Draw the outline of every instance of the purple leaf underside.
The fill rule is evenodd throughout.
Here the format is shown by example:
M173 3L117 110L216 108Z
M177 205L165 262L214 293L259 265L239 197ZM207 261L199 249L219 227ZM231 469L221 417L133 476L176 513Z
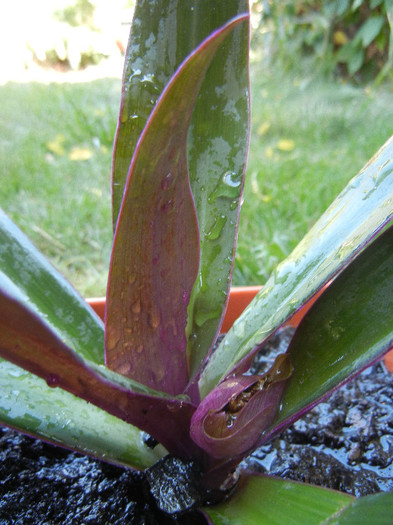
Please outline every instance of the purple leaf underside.
M248 376L236 375L229 378L223 382L206 397L196 411L191 422L191 436L198 445L205 450L213 457L218 459L233 458L243 455L255 448L264 430L274 421L286 382L292 373L292 367L288 354L279 354L270 370L264 376Z
M186 150L187 133L194 104L205 73L215 53L226 36L235 26L248 18L243 16L233 20L211 35L183 62L162 94L139 140L131 163L115 233L109 276L106 321L106 363L109 368L148 386L175 395L182 393L187 386L189 374L186 350L187 307L199 267L199 231L193 198L191 192L187 167Z
M46 380L49 386L62 388L83 399L90 402L111 414L147 432L163 444L171 453L186 457L192 454L199 454L189 437L189 426L194 407L189 403L176 399L157 397L141 384L139 388L132 389L128 379L120 377L121 381L117 382L113 372L84 360L61 341L40 318L2 291L0 291L0 356Z

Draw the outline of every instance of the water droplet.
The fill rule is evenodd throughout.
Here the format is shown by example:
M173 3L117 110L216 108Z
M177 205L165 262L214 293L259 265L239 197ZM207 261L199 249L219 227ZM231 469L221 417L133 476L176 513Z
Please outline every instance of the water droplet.
M134 314L138 315L141 311L141 304L140 299L138 299L132 304L131 309Z
M238 199L234 199L231 203L230 206L230 210L232 211L236 209L238 205Z
M149 325L155 330L157 329L160 323L160 318L159 313L155 310L153 310L149 315Z
M154 74L151 74L147 73L142 77L141 82L150 83L154 83Z
M132 73L130 75L128 79L129 84L130 83L134 77L142 75L141 74L141 70L139 69L132 69Z
M215 188L208 198L208 201L211 205L218 197L229 198L232 200L239 196L241 185L241 179L235 172L227 171L222 177L217 184Z
M166 191L167 190L171 187L173 181L173 177L170 171L162 180L161 182L161 186L162 190Z
M175 405L177 404L172 403L168 403L167 405L167 409L171 412L177 412L179 410L179 406Z
M127 122L128 118L128 112L126 107L124 106L121 111L120 120L123 123Z
M47 375L46 380L48 386L52 388L54 388L58 386L60 382L60 378L57 374L51 373Z
M200 327L206 322L209 320L216 319L221 315L221 308L219 307L215 309L206 309L199 307L195 309L194 319L195 317L195 323Z
M171 199L165 202L161 205L161 209L162 213L166 214L167 213L174 207L174 203L173 199Z
M221 234L225 224L226 224L227 218L225 215L220 215L222 216L217 217L213 226L210 230L206 235L206 237L210 240L215 240L219 238Z
M106 342L106 346L109 351L113 350L117 345L119 341L119 337L117 333L109 331L107 333Z
M187 290L184 290L182 294L183 305L184 304L188 304L189 300L190 299L189 294Z

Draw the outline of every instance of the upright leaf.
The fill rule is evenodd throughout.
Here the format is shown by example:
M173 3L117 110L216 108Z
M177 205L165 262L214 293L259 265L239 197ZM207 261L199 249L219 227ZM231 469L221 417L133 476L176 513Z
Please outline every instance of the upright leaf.
M153 388L174 394L183 392L188 382L188 367L186 351L186 337L187 311L191 290L196 278L199 262L199 243L198 226L189 183L186 157L187 134L193 107L204 75L217 49L236 25L245 20L244 16L231 21L204 41L177 71L160 98L142 134L131 163L117 224L112 253L107 298L106 331L106 362L109 367Z
M219 328L229 289L240 206L248 138L249 105L248 94L248 26L244 23L230 34L215 56L203 82L193 114L188 139L188 158L191 182L201 234L201 253L199 277L196 281L189 308L190 318L188 330L191 372L193 376L210 348ZM218 0L213 3L209 0L188 1L170 0L139 0L137 4L128 47L123 79L123 91L113 159L113 222L115 227L132 154L148 117L164 87L178 66L207 36L234 16L248 11L248 0Z
M341 193L288 258L279 266L260 292L229 331L217 350L207 364L200 382L201 395L204 396L226 376L239 362L260 345L301 306L347 266L354 257L393 219L393 140L390 139Z

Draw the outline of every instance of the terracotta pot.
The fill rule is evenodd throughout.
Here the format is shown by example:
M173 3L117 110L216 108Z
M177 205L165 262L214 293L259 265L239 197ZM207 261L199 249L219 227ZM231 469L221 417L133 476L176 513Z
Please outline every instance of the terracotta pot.
M248 286L246 287L232 287L230 293L227 310L224 319L222 327L222 331L225 332L231 327L234 322L248 305L262 287L260 286ZM313 298L298 312L293 316L289 323L294 326L298 325L308 310L318 297L318 295ZM89 303L100 317L103 319L105 311L105 298L93 298L88 300ZM385 364L388 370L393 373L393 349L384 358Z

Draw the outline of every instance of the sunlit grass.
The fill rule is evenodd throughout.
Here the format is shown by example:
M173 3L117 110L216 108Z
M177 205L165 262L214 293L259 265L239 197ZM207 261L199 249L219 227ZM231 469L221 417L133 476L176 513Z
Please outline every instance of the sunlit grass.
M105 290L111 238L110 197L110 173L111 151L119 102L120 81L104 80L85 84L11 84L0 87L0 162L1 168L0 205L82 293L87 295L102 294Z
M242 211L234 280L234 284L259 284L265 282L277 263L288 255L321 214L349 181L389 137L393 132L393 94L384 89L361 88L315 80L308 84L295 77L264 77L263 73L254 67L252 79L253 109L251 148L248 169L244 204Z
M104 295L111 242L110 193L110 168L112 143L119 103L120 80L107 79L81 84L9 84L0 87L0 205L85 296ZM393 132L393 94L382 88L372 90L319 81L308 84L294 77L284 78L279 75L267 77L253 65L252 79L253 97L252 139L233 284L262 284L278 262L287 255L344 186Z

